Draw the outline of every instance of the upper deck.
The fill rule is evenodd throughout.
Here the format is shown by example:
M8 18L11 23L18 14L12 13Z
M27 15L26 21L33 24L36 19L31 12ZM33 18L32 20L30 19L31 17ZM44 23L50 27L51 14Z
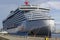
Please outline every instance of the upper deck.
M4 21L5 21L11 17L13 17L17 13L20 12L20 13L25 12L26 13L27 11L35 11L35 10L40 10L41 12L47 12L48 13L50 10L49 8L42 8L40 6L37 5L23 5L19 7L16 10L10 12L10 14L8 16ZM25 12L26 11L26 12Z

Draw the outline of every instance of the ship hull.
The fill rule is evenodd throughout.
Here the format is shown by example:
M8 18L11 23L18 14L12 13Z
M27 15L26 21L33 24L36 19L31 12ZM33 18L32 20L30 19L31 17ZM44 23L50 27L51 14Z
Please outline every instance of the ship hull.
M7 30L6 31L11 34L20 35L30 35L43 36L51 36L51 32L55 31L53 30L54 28L54 23L52 21L54 20L32 20L34 21L28 20L30 21L23 21L22 25L21 25L16 28L11 29Z
M40 27L42 28L38 28L31 30L27 31L23 31L15 30L18 28L11 30L13 29L7 30L9 34L14 35L25 36L29 35L27 36L35 36L46 37L46 36L51 37L51 29L50 29L47 27ZM13 32L12 33L12 31L13 31ZM15 32L14 33L14 31L15 31Z
M46 37L46 36L51 37L51 30L47 27L43 27L35 29L34 28L31 32L30 31L28 35L33 35L37 36Z

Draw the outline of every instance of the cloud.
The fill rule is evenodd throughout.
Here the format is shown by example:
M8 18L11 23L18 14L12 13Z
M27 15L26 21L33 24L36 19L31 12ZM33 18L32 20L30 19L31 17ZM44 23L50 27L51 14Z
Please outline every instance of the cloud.
M50 2L41 3L41 7L50 7L51 8L60 10L60 1L48 1Z

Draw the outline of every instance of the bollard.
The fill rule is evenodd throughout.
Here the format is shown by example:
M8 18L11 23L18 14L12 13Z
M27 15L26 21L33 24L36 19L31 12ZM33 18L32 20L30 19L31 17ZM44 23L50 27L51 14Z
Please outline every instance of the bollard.
M49 38L47 37L45 37L45 40L49 40Z

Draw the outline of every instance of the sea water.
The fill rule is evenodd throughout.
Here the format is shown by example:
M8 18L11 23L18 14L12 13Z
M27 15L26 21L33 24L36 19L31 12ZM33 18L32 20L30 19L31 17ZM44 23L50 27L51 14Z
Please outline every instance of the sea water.
M52 37L56 37L60 38L60 34L52 34Z

